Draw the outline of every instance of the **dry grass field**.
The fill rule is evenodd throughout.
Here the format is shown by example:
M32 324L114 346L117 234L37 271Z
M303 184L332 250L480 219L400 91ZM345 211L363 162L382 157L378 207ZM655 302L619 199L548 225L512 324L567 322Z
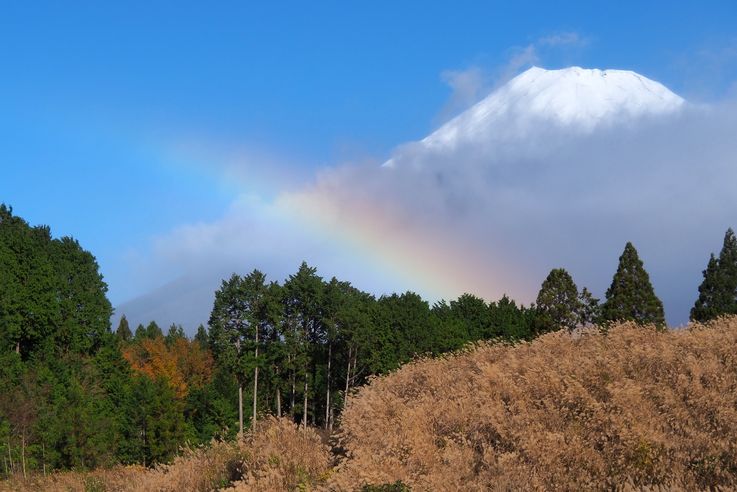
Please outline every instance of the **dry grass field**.
M140 491L151 492L206 491L220 489L239 491L253 491L308 490L326 482L329 473L331 461L328 448L314 431L299 429L286 419L279 420L270 418L260 423L256 431L248 434L240 443L213 442L209 446L185 451L170 464L151 469L138 466L118 467L84 473L69 472L57 473L47 477L38 476L25 482L20 478L11 482L0 483L0 490L36 491L41 490L55 491L116 492Z
M401 482L414 490L569 490L616 489L671 490L733 489L737 481L737 318L727 318L705 325L694 325L672 332L626 324L611 328L606 334L591 329L573 335L561 332L546 335L530 343L514 345L483 344L448 357L414 362L387 376L377 378L350 398L332 453L315 432L299 430L287 421L267 420L241 444L214 443L211 447L187 451L172 464L148 471L138 467L123 467L86 473L64 473L28 481L5 482L4 487L14 490L143 490L147 491L206 490L231 487L237 490L359 490L366 485Z
M578 490L626 487L694 490L737 485L737 317L675 331L663 331L626 324L613 328L606 335L591 330L573 336L560 332L544 336L531 343L514 346L484 345L452 357L409 364L389 377L376 379L359 393L344 413L341 443L350 452L331 482L339 489L350 489L354 484L402 481L417 490L502 490L513 489Z

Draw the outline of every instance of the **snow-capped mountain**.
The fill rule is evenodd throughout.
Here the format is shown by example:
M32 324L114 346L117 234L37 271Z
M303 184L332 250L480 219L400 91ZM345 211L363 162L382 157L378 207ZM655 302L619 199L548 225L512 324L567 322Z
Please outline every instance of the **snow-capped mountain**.
M418 146L428 151L439 151L452 150L459 145L479 143L488 145L514 139L531 137L542 129L553 127L577 134L588 133L603 125L625 124L639 118L673 113L680 109L685 101L663 85L631 71L588 69L573 67L557 70L547 70L534 66L513 79L461 114L454 118L420 141ZM386 163L391 166L394 158Z

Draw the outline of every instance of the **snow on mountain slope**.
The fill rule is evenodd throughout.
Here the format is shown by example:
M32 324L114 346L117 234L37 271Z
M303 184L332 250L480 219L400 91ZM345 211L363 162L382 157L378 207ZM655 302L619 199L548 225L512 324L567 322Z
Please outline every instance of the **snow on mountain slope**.
M497 143L507 140L527 137L545 127L553 126L574 133L588 133L602 125L624 124L638 118L675 112L684 104L684 100L661 84L631 71L588 69L573 67L557 70L549 70L533 67L516 77L458 116L448 122L418 143L427 150L451 150L462 143ZM386 163L392 165L393 159Z

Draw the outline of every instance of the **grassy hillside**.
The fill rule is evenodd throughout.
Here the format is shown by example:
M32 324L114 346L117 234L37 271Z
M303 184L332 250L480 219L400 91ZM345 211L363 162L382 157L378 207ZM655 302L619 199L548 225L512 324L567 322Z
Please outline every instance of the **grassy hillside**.
M119 468L86 474L68 473L29 482L4 483L7 488L33 490L203 490L230 485L238 490L361 489L364 485L402 482L415 490L465 490L633 488L700 489L717 486L732 488L737 482L737 317L677 331L660 331L624 323L604 334L594 330L571 335L557 332L518 346L482 345L453 356L408 364L393 374L375 379L350 399L332 455L314 432L298 430L288 421L268 420L240 446L222 443L186 453L171 465L154 470Z
M702 326L696 325L680 331L658 331L627 324L611 329L606 336L594 330L573 336L563 332L546 335L530 343L511 347L488 345L451 357L414 363L387 377L373 381L350 404L344 414L341 442L350 453L332 483L346 489L363 482L375 483L401 481L419 490L500 489L514 488L583 489L630 485L693 489L737 484L737 317Z

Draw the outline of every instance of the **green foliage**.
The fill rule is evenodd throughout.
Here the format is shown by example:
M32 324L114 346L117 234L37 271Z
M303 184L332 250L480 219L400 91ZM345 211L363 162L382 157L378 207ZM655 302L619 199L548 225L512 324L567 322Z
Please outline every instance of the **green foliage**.
M691 319L697 321L707 321L722 315L737 314L737 239L731 227L725 234L722 248L718 260L712 253L707 266L703 273L704 280L699 287L699 295L691 312Z
M66 237L51 242L50 258L56 274L55 286L58 314L55 318L57 322L55 341L57 348L70 352L91 354L97 351L102 345L106 335L110 333L110 318L112 314L112 306L106 297L107 287L100 273L95 258L88 252L82 249L76 240Z
M222 368L217 370L211 382L203 387L191 389L187 397L185 415L189 430L189 441L202 444L209 442L213 437L221 439L235 436L234 432L237 428L238 419L237 404L237 381Z
M160 378L153 380L145 376L137 375L133 377L128 396L124 438L125 436L125 446L121 454L124 462L148 465L169 461L175 454L183 441L185 426L182 402L177 400L173 390L166 380Z
M256 340L263 328L268 292L265 275L255 270L248 275L242 278L234 273L228 281L223 281L220 289L216 292L214 304L210 319L210 334L209 338L217 363L231 371L242 385L257 363L255 353L257 344Z
M145 337L152 340L163 336L163 333L161 329L155 321L151 321L145 328Z
M538 294L536 302L536 333L544 333L563 328L571 330L579 326L584 326L596 322L600 316L598 300L585 288L579 293L574 281L568 272L560 267L552 270L544 281Z
M129 342L132 338L132 333L130 329L129 324L124 314L120 320L118 327L116 330L116 335L121 342L125 343Z
M256 270L244 278L236 274L223 281L216 294L210 321L210 331L198 330L198 338L209 343L220 370L232 376L245 390L246 399L253 397L252 387L255 367L259 367L258 412L291 415L297 422L306 421L315 425L330 426L346 399L350 389L365 382L370 376L391 371L416 357L439 354L458 349L470 342L494 338L509 340L531 339L534 335L536 311L517 304L506 296L497 303L487 304L483 299L467 294L449 303L441 302L431 308L419 295L409 292L375 298L338 279L322 280L314 268L302 263L296 273L290 276L283 285L266 283L264 275ZM198 399L198 426L217 427L205 423L204 416L214 410ZM259 343L255 343L256 329L259 334ZM258 346L259 357L254 356Z
M127 365L122 358L109 325L112 308L106 297L107 287L99 273L95 258L71 238L52 239L49 227L31 227L8 207L0 204L0 386L0 428L4 434L6 451L14 463L11 471L19 471L17 464L23 461L29 469L84 468L115 463L123 410L120 398L128 381Z
M628 241L619 260L619 265L612 282L606 293L606 300L602 307L602 316L604 321L634 321L641 324L653 323L663 326L665 322L662 302L655 294L648 275L633 245Z
M198 342L202 348L209 347L209 335L205 327L201 323L197 329L194 340Z
M167 346L172 346L179 339L185 339L186 337L183 327L180 325L172 324L169 329L165 338Z
M529 340L533 338L535 333L536 313L534 309L517 306L515 301L504 295L499 301L490 304L490 320L491 328L490 332L491 338L514 341L521 340Z
M68 359L65 363L52 368L40 367L34 387L47 395L36 409L38 438L44 445L43 459L50 468L91 468L115 464L117 431L116 412L111 400L100 385L93 368L87 367L88 361Z
M557 268L552 270L542 284L536 300L536 306L538 313L538 332L545 332L554 331L561 328L572 330L579 324L579 313L580 309L578 289L569 273L565 269Z

